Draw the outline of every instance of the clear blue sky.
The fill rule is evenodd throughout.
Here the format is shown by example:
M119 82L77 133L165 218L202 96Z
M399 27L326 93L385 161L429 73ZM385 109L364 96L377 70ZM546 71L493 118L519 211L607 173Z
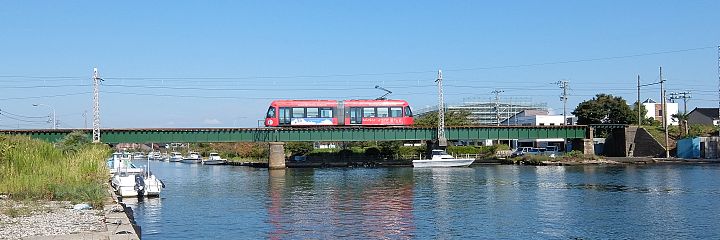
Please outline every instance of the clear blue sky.
M694 95L688 106L717 107L719 31L717 13L720 1L705 1L371 1L146 1L124 2L72 1L4 1L0 12L0 109L23 121L0 116L0 128L48 128L49 124L41 122L50 109L43 107L32 107L33 103L52 105L56 110L61 127L83 128L83 112L88 110L88 124L91 125L92 85L90 79L92 68L97 66L105 80L101 90L102 126L109 128L186 127L256 127L272 99L338 99L373 98L383 94L372 87L380 85L393 91L391 98L408 100L415 110L436 104L435 78L437 69L444 69L446 103L458 104L467 98L490 99L493 89L505 90L500 97L531 97L534 102L545 102L557 112L562 112L559 87L550 83L564 79L570 81L569 109L599 93L619 95L632 102L636 97L636 76L640 74L642 83L659 81L658 67L662 65L669 91L692 90ZM647 87L641 97L659 99L659 88Z

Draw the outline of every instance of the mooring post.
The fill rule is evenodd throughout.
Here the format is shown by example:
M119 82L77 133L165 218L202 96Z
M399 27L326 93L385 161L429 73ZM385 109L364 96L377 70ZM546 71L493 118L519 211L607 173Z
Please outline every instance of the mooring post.
M270 145L268 168L272 170L273 169L284 169L286 168L285 159L284 142L269 142L269 147Z

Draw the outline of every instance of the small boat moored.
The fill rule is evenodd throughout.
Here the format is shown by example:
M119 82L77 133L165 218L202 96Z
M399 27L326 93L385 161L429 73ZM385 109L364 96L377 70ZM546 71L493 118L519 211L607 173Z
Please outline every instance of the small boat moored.
M227 163L227 160L221 158L219 154L212 152L214 153L210 153L207 160L203 160L202 163L202 164L207 165L222 165Z
M201 163L202 161L202 156L197 152L190 151L189 153L188 151L188 156L182 159L181 162L184 163Z
M181 153L179 152L171 152L168 159L169 162L179 162L183 160L183 157Z
M110 182L112 188L119 196L124 197L151 196L159 196L161 189L165 187L163 182L151 173L149 169L149 159L145 159L148 161L148 165L144 168L135 166L132 161L132 155L124 152L120 153L116 152L107 162L107 167L109 168L112 175Z
M413 160L413 167L417 168L428 167L464 167L468 166L476 160L473 158L456 158L448 154L442 150L432 150L432 159L423 159Z

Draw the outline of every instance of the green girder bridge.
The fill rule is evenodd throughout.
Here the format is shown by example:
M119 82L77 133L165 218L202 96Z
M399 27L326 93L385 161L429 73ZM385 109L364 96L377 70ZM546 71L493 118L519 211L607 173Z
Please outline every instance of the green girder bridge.
M203 142L278 142L311 141L341 142L346 141L385 141L408 140L435 140L437 132L435 128L399 127L391 128L171 128L123 129L101 129L101 142L112 144L118 143ZM466 127L446 127L446 136L448 140L516 139L543 139L550 138L583 139L588 137L590 126L578 125L568 126L488 126ZM73 131L82 131L91 137L92 131L88 129L36 129L32 130L0 130L0 134L17 135L24 135L53 142L60 140Z

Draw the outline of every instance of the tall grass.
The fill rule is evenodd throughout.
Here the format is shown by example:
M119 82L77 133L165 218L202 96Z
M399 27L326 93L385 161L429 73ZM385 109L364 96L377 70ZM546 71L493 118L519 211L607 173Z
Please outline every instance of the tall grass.
M105 166L105 158L109 155L111 150L105 145L87 144L74 151L62 151L53 146L53 144L24 136L6 136L0 135L0 193L9 195L14 199L22 200L27 199L66 200L74 202L89 202L96 206L101 206L107 194L105 185L107 181L108 171Z

